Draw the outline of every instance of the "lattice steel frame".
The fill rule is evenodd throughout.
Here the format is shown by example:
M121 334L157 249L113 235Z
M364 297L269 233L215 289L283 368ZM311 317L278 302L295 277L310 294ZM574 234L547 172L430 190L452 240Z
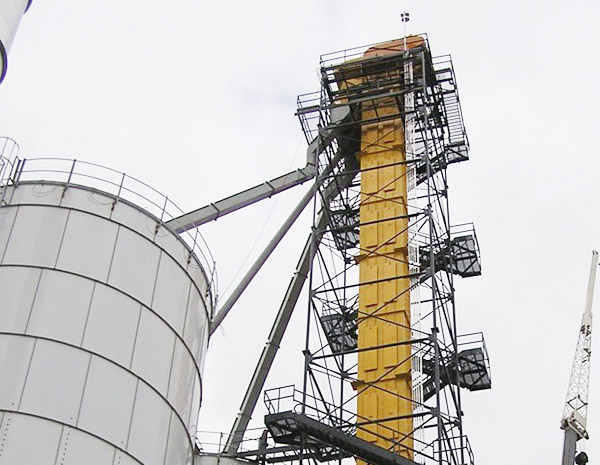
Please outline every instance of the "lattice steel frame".
M412 357L399 362L412 365L413 381L413 431L396 431L382 426L390 441L400 446L409 436L412 440L415 461L420 463L459 464L474 463L468 440L463 432L458 352L461 341L456 332L452 254L438 254L439 250L451 248L452 235L447 190L447 164L468 159L468 143L462 119L450 56L432 58L424 35L424 46L369 60L364 69L394 68L390 82L370 82L367 72L360 77L364 83L357 92L339 84L340 66L361 56L364 49L350 50L324 56L321 60L322 87L318 95L310 94L299 97L299 117L309 143L329 122L329 114L336 106L345 105L376 108L379 99L394 97L398 103L395 117L403 120L407 137L406 175L409 183L409 240L410 274L396 279L409 280L411 297L411 340L397 343L412 345ZM318 191L317 201L330 218L325 229L313 228L316 255L310 270L310 297L305 355L305 372L299 407L303 413L351 434L372 424L370 418L358 418L356 413L357 351L386 348L359 349L353 344L358 320L378 317L358 314L358 262L364 253L355 242L358 229L365 224L356 224L356 211L360 198L360 169L352 156L347 156ZM367 123L357 117L319 161L322 167L340 150L359 150L360 125ZM339 194L332 200L323 201L326 185L339 183ZM329 459L340 460L349 455L338 449ZM431 391L429 400L422 400L424 387ZM323 317L335 323L323 326ZM331 328L337 325L337 339ZM400 85L392 76L400 76ZM374 384L365 389L378 389ZM394 221L393 217L379 221Z

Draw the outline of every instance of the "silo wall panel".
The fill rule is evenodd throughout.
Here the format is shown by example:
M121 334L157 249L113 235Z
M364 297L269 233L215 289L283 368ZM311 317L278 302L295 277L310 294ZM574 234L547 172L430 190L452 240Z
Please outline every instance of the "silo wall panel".
M4 264L16 264L51 268L55 266L69 212L68 210L38 206L23 206L18 208L2 262Z
M28 464L43 465L55 465L61 439L62 430L61 425L38 418L26 415L13 413L5 413L0 431L4 441L3 447L0 453L0 463L4 465ZM35 442L31 439L35 437Z
M96 216L76 211L70 211L67 223L62 240L62 245L56 268L69 271L75 274L83 275L100 282L106 282L110 270L113 257L115 243L119 230L119 226ZM82 231L86 232L82 238Z
M138 383L138 379L120 367L100 357L93 357L90 363L86 384L85 392L82 399L80 412L77 424L82 430L93 431L113 444L123 448L127 447L128 436Z
M8 333L24 333L26 330L38 285L43 271L39 268L16 266L0 266L0 293L2 304L1 310L2 318L0 318L0 331Z
M13 465L27 464L44 465L107 465L140 465L141 463L123 451L94 436L77 429L41 418L18 413L5 413L0 427L0 431L5 439L4 446L0 452L0 463L9 463Z
M93 296L95 284L92 280L82 279L78 276L68 273L43 270L41 276L27 324L26 333L32 335L46 338L74 345L80 345L88 317L89 309Z
M0 365L2 368L2 376L0 376L0 406L6 407L9 411L18 409L22 396L29 367L31 363L35 341L33 338L25 338L20 336L4 335L0 340Z
M143 306L137 301L108 286L97 284L94 291L94 298L90 307L85 331L82 342L82 347L91 352L99 354L119 365L126 368L130 368L136 341L132 336L137 330ZM112 344L105 344L109 339Z

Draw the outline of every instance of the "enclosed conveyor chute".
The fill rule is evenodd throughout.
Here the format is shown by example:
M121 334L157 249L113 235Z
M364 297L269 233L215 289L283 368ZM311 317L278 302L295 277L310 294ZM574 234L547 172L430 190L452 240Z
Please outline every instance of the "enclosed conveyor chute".
M340 106L335 113L332 113L332 121L309 145L307 149L307 163L305 167L283 175L210 204L171 220L166 224L178 233L184 232L216 219L294 187L314 178L317 173L317 163L318 157L333 141L338 127L349 120L351 116L349 106Z
M347 156L346 151L340 147L330 164L318 178L317 175L318 156L327 149L337 137L338 129L351 119L351 113L349 107L341 104L332 114L330 124L324 128L320 132L310 143L307 149L307 163L305 167L278 177L248 189L175 218L165 223L169 227L175 232L180 234L277 194L317 177L316 181L317 186L321 183L340 160ZM291 227L315 195L315 190L311 189L303 197L232 292L226 302L219 308L211 322L210 329L211 336L224 319L242 294Z

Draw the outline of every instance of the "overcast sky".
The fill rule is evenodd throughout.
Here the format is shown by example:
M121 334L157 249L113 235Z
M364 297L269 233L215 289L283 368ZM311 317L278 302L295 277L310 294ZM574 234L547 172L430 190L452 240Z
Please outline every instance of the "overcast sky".
M402 36L401 11L410 10L409 32L428 34L433 55L452 54L471 148L471 161L448 168L453 222L474 221L482 252L483 275L456 283L459 332L484 331L491 359L493 390L464 394L465 425L478 463L489 465L512 463L559 463L563 437L559 425L585 296L591 249L600 247L600 198L598 144L600 98L597 82L600 71L600 4L592 1L417 2L337 0L200 2L191 0L154 1L148 0L35 0L23 20L9 56L8 74L0 89L0 134L17 139L24 157L62 156L100 163L142 179L167 195L187 211L303 165L306 145L294 114L297 94L318 90L317 68L320 54ZM203 430L228 431L309 229L309 218L303 217L212 340L205 372L205 391L200 423ZM303 187L202 228L218 262L222 295L250 252L250 262L303 192ZM301 349L305 305L299 305L268 387L298 382L302 369ZM592 462L600 460L600 371L598 349L592 367L588 452Z

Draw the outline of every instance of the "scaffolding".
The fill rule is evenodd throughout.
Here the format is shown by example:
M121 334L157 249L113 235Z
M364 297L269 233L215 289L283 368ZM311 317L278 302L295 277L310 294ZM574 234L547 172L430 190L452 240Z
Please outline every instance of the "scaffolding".
M309 295L303 385L265 391L267 435L259 449L238 451L237 457L271 463L300 461L340 462L353 458L359 463L403 465L411 463L473 465L473 455L462 425L461 388L473 391L491 388L489 361L482 334L458 335L454 294L454 276L467 278L481 274L478 240L472 224L451 225L447 175L448 165L468 160L469 145L464 126L452 62L449 56L432 57L425 34L321 56L321 91L298 97L298 115L308 144L319 144L313 228L300 263L306 264ZM228 452L237 450L240 430L230 440Z

